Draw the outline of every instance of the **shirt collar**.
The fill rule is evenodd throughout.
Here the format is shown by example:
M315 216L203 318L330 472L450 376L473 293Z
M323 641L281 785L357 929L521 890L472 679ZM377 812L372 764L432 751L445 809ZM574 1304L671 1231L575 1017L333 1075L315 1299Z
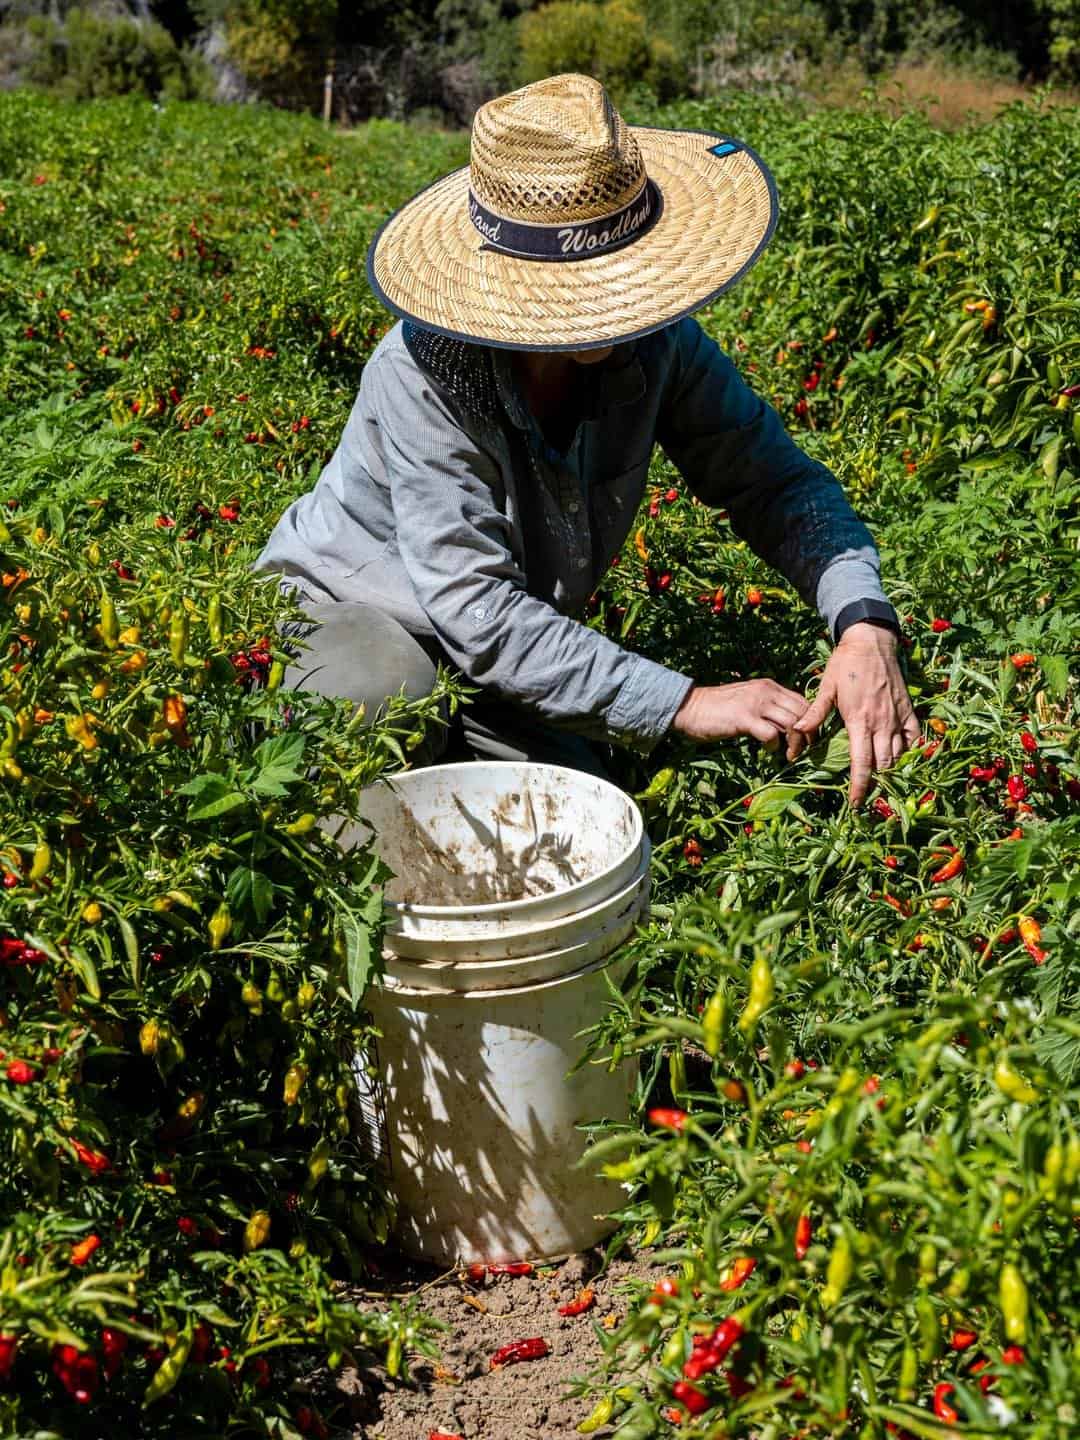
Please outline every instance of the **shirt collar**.
M646 392L645 372L638 356L635 341L616 346L609 359L594 367L582 367L582 413L585 420L596 419L614 407L635 403L643 398ZM519 429L528 430L533 423L516 382L511 363L511 351L493 348L491 354L498 393L507 415Z

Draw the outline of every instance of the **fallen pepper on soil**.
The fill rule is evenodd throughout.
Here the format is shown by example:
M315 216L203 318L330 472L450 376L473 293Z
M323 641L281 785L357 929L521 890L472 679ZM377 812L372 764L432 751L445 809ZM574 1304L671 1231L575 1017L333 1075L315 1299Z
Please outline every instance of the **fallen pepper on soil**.
M573 1300L558 1308L558 1313L563 1316L573 1317L585 1313L593 1307L596 1299L594 1290L590 1287L584 1287Z
M551 1351L546 1339L535 1337L511 1342L501 1348L491 1357L490 1368L494 1369L511 1364L546 1357Z

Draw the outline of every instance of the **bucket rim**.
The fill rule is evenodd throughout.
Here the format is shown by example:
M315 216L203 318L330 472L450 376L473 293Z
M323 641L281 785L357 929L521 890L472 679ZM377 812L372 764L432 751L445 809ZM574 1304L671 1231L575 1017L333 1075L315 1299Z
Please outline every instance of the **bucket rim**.
M459 1000L464 1001L509 998L552 988L579 980L599 969L618 964L632 965L631 956L621 953L634 937L633 932L614 950L575 970L536 982L501 988L465 990L457 990L434 987L422 987L393 983L388 971L373 982L372 989L386 996L432 1001ZM370 1009L371 994L365 1000Z
M384 899L384 907L389 914L445 921L459 917L489 920L501 915L515 915L530 907L541 908L545 902L596 886L608 874L627 862L628 858L640 852L646 835L641 809L630 794L603 777L566 766L527 761L494 761L472 760L426 766L377 779L360 794L380 786L393 787L401 782L435 772L459 771L481 766L490 770L527 769L585 778L608 790L628 805L635 837L616 863L582 881L542 896L524 897L514 900L450 906Z

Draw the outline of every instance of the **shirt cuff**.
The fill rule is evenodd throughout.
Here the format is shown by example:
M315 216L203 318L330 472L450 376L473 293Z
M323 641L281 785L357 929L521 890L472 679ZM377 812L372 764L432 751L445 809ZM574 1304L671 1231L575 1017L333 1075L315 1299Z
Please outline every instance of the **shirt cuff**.
M876 551L869 546L856 551L850 551L832 561L821 575L816 591L816 606L826 622L830 636L834 635L837 618L845 607L857 600L873 600L889 603L880 583L880 562Z
M608 734L613 741L649 753L668 731L676 714L694 683L693 679L641 656L630 654L629 673L608 711L606 719Z

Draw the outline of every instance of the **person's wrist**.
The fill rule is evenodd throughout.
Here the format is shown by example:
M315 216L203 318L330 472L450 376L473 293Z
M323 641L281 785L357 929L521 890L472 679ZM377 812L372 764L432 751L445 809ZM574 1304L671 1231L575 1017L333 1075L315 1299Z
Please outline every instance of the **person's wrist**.
M693 724L693 718L697 711L700 703L700 687L695 683L690 687L672 720L672 729L681 734L687 734L691 732Z
M882 599L859 599L844 606L836 616L833 629L833 640L838 642L850 628L858 624L876 622L892 631L898 638L900 634L899 619L892 605Z

